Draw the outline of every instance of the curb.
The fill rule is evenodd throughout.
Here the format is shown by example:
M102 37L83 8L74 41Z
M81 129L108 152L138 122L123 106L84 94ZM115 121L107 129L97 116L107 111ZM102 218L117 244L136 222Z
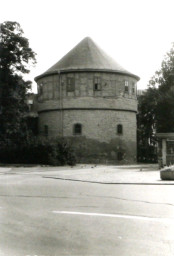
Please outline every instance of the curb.
M88 183L101 184L108 185L106 184L111 185L174 185L174 181L173 183L165 183L149 182L150 183L146 182L107 182L93 181L81 180L66 178L53 177L49 176L42 176L42 178L59 179L57 180L72 181L81 182ZM162 180L161 182L163 182Z

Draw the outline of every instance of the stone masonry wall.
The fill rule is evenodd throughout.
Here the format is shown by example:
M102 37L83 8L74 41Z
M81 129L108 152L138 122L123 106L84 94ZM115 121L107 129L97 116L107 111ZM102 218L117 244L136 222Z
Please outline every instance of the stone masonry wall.
M48 112L42 113L39 114L38 125L39 134L41 135L45 135L44 127L47 126L48 128L48 136L51 137L56 137L61 136L61 127L60 123L61 117L60 115L61 113L57 111L52 111Z
M71 141L79 157L79 161L83 162L88 159L91 161L95 160L101 162L108 160L117 163L130 163L136 161L136 113L137 109L136 90L133 90L134 85L136 87L136 79L127 75L121 75L112 73L86 72L78 73L67 73L59 75L53 75L42 78L38 80L39 94L38 100L39 122L39 128L40 134L44 134L44 127L48 126L48 136L51 137L65 136ZM75 77L75 88L74 92L67 92L66 87L67 77ZM73 135L73 125L79 122L82 126L82 135ZM101 81L101 90L94 91L94 77L99 77ZM117 124L123 125L123 134L117 134ZM129 85L128 92L125 92L125 80ZM122 153L122 159L118 161L118 154ZM63 126L63 135L61 128Z
M134 162L136 158L136 114L132 112L128 112L107 110L103 111L97 110L64 110L63 113L63 136L69 138L74 137L73 143L76 147L77 142L87 147L88 143L90 148L86 151L85 156L83 156L83 163L85 158L90 158L94 160L96 157L97 151L100 156L103 159L117 160L117 154L121 151L124 155L123 163L127 163ZM60 117L60 111L41 112L39 119L40 131L43 132L44 125L48 125L49 129L49 137L57 137L61 136ZM82 135L73 135L73 125L79 122L82 126ZM117 125L120 124L123 126L123 134L117 134ZM80 146L80 150L84 151L83 146ZM104 152L102 156L101 152ZM79 147L77 147L78 152Z

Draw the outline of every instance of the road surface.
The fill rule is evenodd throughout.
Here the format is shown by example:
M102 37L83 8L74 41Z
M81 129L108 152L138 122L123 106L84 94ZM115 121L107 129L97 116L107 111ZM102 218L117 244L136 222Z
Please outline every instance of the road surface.
M117 185L86 183L74 181L66 181L47 178L44 178L42 172L38 173L28 172L20 168L20 170L15 169L9 172L5 172L1 171L0 180L0 256L60 256L64 255L95 256L105 255L124 256L174 256L174 185Z

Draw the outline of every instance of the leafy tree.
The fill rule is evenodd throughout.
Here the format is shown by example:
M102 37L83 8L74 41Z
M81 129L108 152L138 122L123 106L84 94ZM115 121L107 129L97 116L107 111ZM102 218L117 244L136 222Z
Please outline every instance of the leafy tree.
M153 155L155 151L156 147L156 141L155 132L174 132L174 43L171 49L165 56L163 62L162 60L161 69L155 72L155 74L149 82L147 91L143 95L139 97L138 114L137 122L138 126L138 151L141 158L142 153L142 148L146 155L151 154Z
M165 55L164 60L163 60L161 65L161 69L155 73L155 74L149 82L149 89L148 89L146 97L148 97L149 92L153 89L157 91L157 96L153 102L153 106L156 105L156 109L155 114L154 121L157 133L158 132L174 132L174 78L174 45L173 43L172 47L169 52Z
M144 94L138 97L138 107L137 124L137 128L138 154L138 160L140 161L151 162L156 160L155 151L156 140L155 136L156 126L156 114L158 95L158 89L154 88L149 88Z
M156 129L156 112L158 96L158 90L155 88L149 88L145 94L140 96L139 95L138 101L139 99L138 110L139 108L138 119L138 128L141 132L142 140L146 140L147 137L150 144L153 143L154 139L154 132Z
M20 23L8 21L0 24L0 140L6 140L16 142L20 141L22 139L26 138L27 134L27 128L25 118L27 110L27 106L25 101L25 97L27 92L31 87L31 81L24 81L23 75L29 73L29 69L30 65L36 63L35 54L29 46L29 42L27 38L24 37L23 32L19 24Z
M164 93L168 91L173 87L174 83L174 42L172 46L172 47L168 53L164 56L164 59L161 64L161 69L155 72L155 74L149 82L149 87L154 87L159 88L159 91Z

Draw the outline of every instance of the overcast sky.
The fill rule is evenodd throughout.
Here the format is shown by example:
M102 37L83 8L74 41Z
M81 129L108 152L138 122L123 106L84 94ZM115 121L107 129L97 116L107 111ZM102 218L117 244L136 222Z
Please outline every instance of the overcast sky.
M9 21L15 21L19 22L26 36L29 40L31 48L37 53L37 63L36 67L32 68L28 79L33 80L35 76L40 75L54 64L86 36L90 37L107 53L111 56L122 66L129 71L139 76L141 79L138 84L138 89L146 88L148 82L154 72L160 68L165 53L169 51L174 41L174 0L61 0L32 0L28 1L22 0L6 0L1 2L0 9L1 7L0 22ZM33 81L34 91L37 85Z

